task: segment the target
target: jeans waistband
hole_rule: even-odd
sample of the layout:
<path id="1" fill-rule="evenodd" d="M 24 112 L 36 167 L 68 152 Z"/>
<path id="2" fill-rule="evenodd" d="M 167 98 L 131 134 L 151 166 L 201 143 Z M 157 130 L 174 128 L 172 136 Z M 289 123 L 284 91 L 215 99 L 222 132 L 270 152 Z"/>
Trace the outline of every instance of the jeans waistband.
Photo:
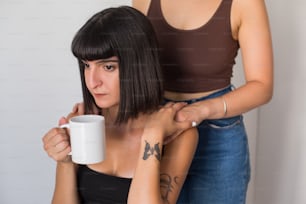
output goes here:
<path id="1" fill-rule="evenodd" d="M 233 85 L 229 85 L 229 86 L 224 88 L 209 95 L 202 97 L 188 100 L 176 101 L 177 102 L 185 102 L 189 104 L 196 103 L 194 102 L 202 101 L 208 99 L 214 98 L 225 94 L 233 90 L 234 88 L 234 86 Z M 169 99 L 164 98 L 165 102 L 167 102 L 174 101 Z"/>

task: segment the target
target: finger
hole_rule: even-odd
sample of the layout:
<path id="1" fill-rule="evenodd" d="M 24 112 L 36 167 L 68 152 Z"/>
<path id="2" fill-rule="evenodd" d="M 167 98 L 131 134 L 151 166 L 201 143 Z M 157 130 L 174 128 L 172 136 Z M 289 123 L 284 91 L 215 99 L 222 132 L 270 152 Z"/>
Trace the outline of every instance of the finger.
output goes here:
<path id="1" fill-rule="evenodd" d="M 85 111 L 84 104 L 83 102 L 79 102 L 81 103 L 77 103 L 73 106 L 72 113 L 70 114 L 83 115 Z"/>
<path id="2" fill-rule="evenodd" d="M 63 141 L 61 142 L 56 145 L 52 146 L 46 150 L 46 151 L 50 157 L 54 158 L 55 159 L 56 157 L 56 160 L 60 160 L 59 156 L 60 157 L 68 156 L 66 155 L 69 153 L 67 149 L 71 149 L 70 145 L 68 141 Z M 64 154 L 62 153 L 63 151 L 64 153 Z M 63 154 L 62 155 L 62 156 L 59 155 Z"/>
<path id="3" fill-rule="evenodd" d="M 59 126 L 63 125 L 68 123 L 68 121 L 65 117 L 61 117 L 58 122 Z"/>
<path id="4" fill-rule="evenodd" d="M 85 113 L 85 109 L 83 101 L 82 103 L 78 103 L 77 110 L 78 115 L 83 115 Z"/>
<path id="5" fill-rule="evenodd" d="M 192 127 L 195 127 L 193 126 L 197 124 L 194 124 L 194 120 L 193 122 L 188 121 L 184 121 L 182 122 L 178 122 L 176 123 L 177 127 L 179 130 L 183 131 Z"/>
<path id="6" fill-rule="evenodd" d="M 73 107 L 72 111 L 73 113 L 77 113 L 79 110 L 80 103 L 76 103 Z"/>
<path id="7" fill-rule="evenodd" d="M 71 153 L 71 149 L 69 146 L 67 147 L 61 151 L 59 152 L 49 154 L 49 156 L 55 160 L 56 161 L 62 161 L 64 162 L 70 160 L 71 156 L 69 156 L 70 151 Z"/>
<path id="8" fill-rule="evenodd" d="M 188 104 L 184 102 L 179 102 L 177 103 L 176 103 L 172 106 L 176 111 L 180 110 Z"/>
<path id="9" fill-rule="evenodd" d="M 173 136 L 169 136 L 165 138 L 163 142 L 163 145 L 166 145 L 170 143 L 174 138 Z"/>
<path id="10" fill-rule="evenodd" d="M 77 103 L 73 106 L 72 111 L 72 113 L 76 113 L 78 110 L 78 103 Z"/>
<path id="11" fill-rule="evenodd" d="M 175 138 L 181 134 L 181 130 L 180 132 L 178 132 L 174 134 L 172 134 L 172 135 L 165 138 L 163 142 L 163 145 L 166 145 L 172 142 Z"/>
<path id="12" fill-rule="evenodd" d="M 176 131 L 172 134 L 171 135 L 166 137 L 164 140 L 164 144 L 167 144 L 171 142 L 184 131 L 188 129 L 194 127 L 191 125 L 193 125 L 192 123 L 188 121 L 183 121 L 185 122 L 176 122 Z"/>
<path id="13" fill-rule="evenodd" d="M 54 146 L 55 152 L 60 152 L 64 150 L 68 147 L 70 146 L 68 141 L 66 140 L 67 141 L 62 141 L 58 143 Z"/>
<path id="14" fill-rule="evenodd" d="M 49 141 L 52 140 L 56 135 L 60 134 L 64 134 L 65 132 L 65 130 L 61 128 L 53 128 L 47 132 L 42 139 L 44 144 L 51 142 Z"/>
<path id="15" fill-rule="evenodd" d="M 180 122 L 182 122 L 188 120 L 187 117 L 187 116 L 186 112 L 182 111 L 178 111 L 175 117 L 175 121 Z"/>
<path id="16" fill-rule="evenodd" d="M 71 161 L 71 156 L 69 154 L 71 151 L 71 147 L 70 146 L 68 147 L 61 152 L 59 153 L 59 157 L 63 158 L 60 160 L 66 162 L 68 161 Z"/>
<path id="17" fill-rule="evenodd" d="M 168 108 L 174 105 L 174 102 L 169 102 L 167 103 L 162 107 L 167 108 Z"/>
<path id="18" fill-rule="evenodd" d="M 66 133 L 62 134 L 63 133 L 59 134 L 58 134 L 54 136 L 48 141 L 44 142 L 44 149 L 48 152 L 55 152 L 57 151 L 53 150 L 55 148 L 62 142 L 68 143 L 69 146 L 69 139 L 67 134 Z"/>
<path id="19" fill-rule="evenodd" d="M 53 140 L 50 141 L 49 145 L 52 146 L 57 146 L 61 143 L 64 142 L 68 142 L 69 144 L 70 139 L 68 135 L 67 135 L 65 131 L 65 134 L 59 134 L 55 136 Z"/>

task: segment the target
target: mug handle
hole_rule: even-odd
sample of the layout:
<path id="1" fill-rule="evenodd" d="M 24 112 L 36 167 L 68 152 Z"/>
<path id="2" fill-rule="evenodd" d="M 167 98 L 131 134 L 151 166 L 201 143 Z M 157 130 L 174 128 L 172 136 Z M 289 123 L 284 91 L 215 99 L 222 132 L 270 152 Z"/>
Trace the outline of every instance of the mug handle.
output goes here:
<path id="1" fill-rule="evenodd" d="M 61 128 L 65 128 L 69 129 L 70 127 L 69 123 L 64 124 L 59 126 Z M 72 152 L 69 152 L 68 155 L 72 155 Z"/>

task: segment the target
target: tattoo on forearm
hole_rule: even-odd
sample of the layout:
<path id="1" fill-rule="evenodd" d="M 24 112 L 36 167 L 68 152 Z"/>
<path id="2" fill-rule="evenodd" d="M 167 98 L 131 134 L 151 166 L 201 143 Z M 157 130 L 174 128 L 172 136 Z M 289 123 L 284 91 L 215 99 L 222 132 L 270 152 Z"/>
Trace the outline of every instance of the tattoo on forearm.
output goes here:
<path id="1" fill-rule="evenodd" d="M 153 146 L 152 146 L 146 141 L 145 141 L 146 143 L 144 151 L 143 160 L 147 160 L 150 156 L 154 155 L 159 162 L 161 159 L 161 150 L 159 146 L 159 143 L 158 143 Z"/>
<path id="2" fill-rule="evenodd" d="M 167 203 L 169 203 L 168 197 L 170 192 L 172 192 L 173 188 L 174 188 L 174 184 L 178 184 L 178 178 L 176 175 L 173 179 L 170 175 L 166 174 L 161 174 L 160 177 L 161 194 L 162 199 Z"/>

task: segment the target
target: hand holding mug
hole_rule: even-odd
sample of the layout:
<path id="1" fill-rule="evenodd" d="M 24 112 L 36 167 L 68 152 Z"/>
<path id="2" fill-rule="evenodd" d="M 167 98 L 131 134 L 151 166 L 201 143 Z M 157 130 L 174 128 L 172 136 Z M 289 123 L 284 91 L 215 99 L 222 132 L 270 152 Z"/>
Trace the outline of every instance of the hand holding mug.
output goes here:
<path id="1" fill-rule="evenodd" d="M 69 161 L 69 152 L 72 156 L 72 162 L 80 164 L 92 164 L 100 162 L 104 160 L 105 156 L 105 124 L 104 117 L 99 115 L 81 115 L 69 119 L 69 123 L 60 123 L 60 128 L 54 128 L 49 131 L 43 139 L 44 143 L 45 150 L 47 151 L 48 155 L 57 161 L 62 161 L 60 162 Z M 63 128 L 68 128 L 70 133 L 68 136 L 68 132 Z M 71 152 L 67 150 L 71 150 Z"/>
<path id="2" fill-rule="evenodd" d="M 56 127 L 58 128 L 53 128 L 49 131 L 47 132 L 43 138 L 44 149 L 51 158 L 58 162 L 71 162 L 71 156 L 67 155 L 71 152 L 70 141 L 70 137 L 66 129 L 60 128 Z M 62 117 L 59 121 L 59 125 L 62 125 L 67 123 L 68 122 L 66 118 Z"/>

